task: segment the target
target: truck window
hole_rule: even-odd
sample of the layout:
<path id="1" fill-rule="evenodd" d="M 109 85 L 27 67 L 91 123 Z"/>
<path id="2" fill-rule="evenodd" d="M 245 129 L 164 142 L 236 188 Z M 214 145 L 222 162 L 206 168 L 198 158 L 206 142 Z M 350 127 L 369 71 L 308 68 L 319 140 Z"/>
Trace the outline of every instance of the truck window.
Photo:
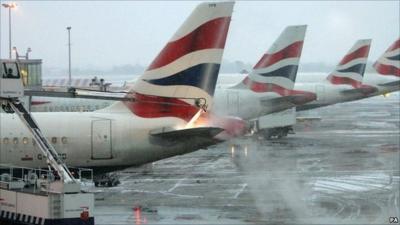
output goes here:
<path id="1" fill-rule="evenodd" d="M 4 63 L 4 67 L 5 71 L 3 73 L 3 78 L 7 78 L 18 79 L 20 78 L 20 73 L 19 75 L 17 64 L 15 63 Z"/>

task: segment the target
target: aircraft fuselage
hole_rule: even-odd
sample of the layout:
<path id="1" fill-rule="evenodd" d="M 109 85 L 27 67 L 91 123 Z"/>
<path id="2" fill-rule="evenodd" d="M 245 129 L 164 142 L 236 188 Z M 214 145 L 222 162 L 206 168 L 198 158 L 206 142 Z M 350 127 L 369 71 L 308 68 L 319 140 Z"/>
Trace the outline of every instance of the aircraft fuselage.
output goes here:
<path id="1" fill-rule="evenodd" d="M 200 137 L 189 140 L 164 141 L 150 135 L 152 130 L 164 127 L 172 127 L 182 126 L 183 121 L 175 118 L 159 118 L 149 119 L 141 118 L 129 113 L 78 112 L 65 112 L 63 113 L 32 113 L 33 118 L 37 121 L 43 133 L 46 137 L 69 166 L 80 167 L 119 167 L 139 165 L 165 158 L 197 150 L 211 141 Z M 1 128 L 0 133 L 0 162 L 29 167 L 46 167 L 46 159 L 33 141 L 31 134 L 15 114 L 0 113 Z"/>

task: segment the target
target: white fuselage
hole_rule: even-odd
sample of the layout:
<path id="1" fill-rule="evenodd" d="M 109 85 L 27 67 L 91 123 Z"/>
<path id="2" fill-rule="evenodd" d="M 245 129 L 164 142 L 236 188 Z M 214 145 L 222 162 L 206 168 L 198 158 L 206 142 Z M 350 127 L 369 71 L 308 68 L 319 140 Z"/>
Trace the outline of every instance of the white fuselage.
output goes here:
<path id="1" fill-rule="evenodd" d="M 245 89 L 218 88 L 217 88 L 215 93 L 214 104 L 212 110 L 215 114 L 220 115 L 225 115 L 238 117 L 247 120 L 255 119 L 255 118 L 269 114 L 270 112 L 274 110 L 273 107 L 267 108 L 261 104 L 261 99 L 271 99 L 275 98 L 280 97 L 278 94 L 270 92 L 264 93 L 258 93 Z"/>
<path id="2" fill-rule="evenodd" d="M 138 165 L 189 152 L 199 149 L 196 145 L 196 140 L 186 141 L 179 141 L 170 144 L 160 143 L 152 139 L 150 132 L 155 129 L 182 126 L 185 121 L 174 118 L 160 118 L 148 119 L 137 117 L 128 111 L 115 113 L 99 112 L 85 112 L 31 113 L 41 128 L 42 132 L 69 166 L 90 167 L 121 167 Z M 1 163 L 10 163 L 22 166 L 31 167 L 46 166 L 46 161 L 37 146 L 33 142 L 31 134 L 15 114 L 0 113 L 1 128 L 0 133 L 1 139 L 0 143 L 1 155 L 0 159 Z"/>
<path id="3" fill-rule="evenodd" d="M 353 88 L 348 85 L 333 85 L 327 82 L 321 82 L 319 83 L 301 83 L 295 84 L 295 89 L 298 90 L 314 92 L 317 96 L 317 99 L 302 106 L 298 106 L 297 109 L 303 110 L 304 109 L 309 109 L 321 107 L 338 103 L 343 102 L 359 99 L 363 96 L 359 93 L 353 94 L 349 94 L 347 93 L 345 94 L 341 91 L 350 90 Z"/>
<path id="4" fill-rule="evenodd" d="M 384 76 L 376 74 L 365 74 L 364 80 L 363 84 L 369 85 L 377 88 L 377 91 L 371 94 L 367 95 L 360 93 L 355 92 L 353 93 L 344 93 L 343 91 L 354 89 L 351 85 L 334 85 L 328 82 L 323 74 L 308 74 L 300 78 L 301 82 L 296 82 L 294 90 L 308 91 L 316 93 L 317 99 L 304 105 L 296 108 L 299 110 L 304 110 L 316 108 L 339 103 L 344 102 L 352 101 L 364 98 L 380 95 L 399 90 L 400 86 L 390 87 L 386 87 L 378 85 L 394 81 L 398 81 L 399 79 L 395 77 L 389 76 Z"/>

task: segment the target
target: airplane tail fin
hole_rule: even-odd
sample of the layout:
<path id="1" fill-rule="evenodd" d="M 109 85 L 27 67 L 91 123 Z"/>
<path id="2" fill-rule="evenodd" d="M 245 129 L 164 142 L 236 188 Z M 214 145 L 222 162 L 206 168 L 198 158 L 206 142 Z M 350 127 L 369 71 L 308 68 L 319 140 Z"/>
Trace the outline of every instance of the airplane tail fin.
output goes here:
<path id="1" fill-rule="evenodd" d="M 249 76 L 244 79 L 241 84 L 237 85 L 237 87 L 248 88 L 256 92 L 275 92 L 281 95 L 287 95 L 288 91 L 293 89 L 296 78 L 298 68 L 307 26 L 305 25 L 299 25 L 295 26 L 287 26 L 278 38 L 253 68 L 253 69 Z"/>
<path id="2" fill-rule="evenodd" d="M 252 72 L 239 84 L 236 87 L 248 88 L 255 92 L 275 92 L 283 96 L 288 95 L 293 88 L 295 82 L 305 35 L 307 27 L 306 25 L 300 25 L 296 26 L 290 26 L 286 27 L 278 38 L 253 68 Z"/>
<path id="3" fill-rule="evenodd" d="M 331 83 L 335 85 L 339 85 L 344 84 L 353 86 L 354 88 L 358 88 L 362 86 L 362 82 L 366 66 L 367 60 L 369 53 L 371 43 L 371 39 L 366 39 L 362 40 L 358 40 L 352 47 L 349 51 L 336 67 L 334 71 L 326 79 Z"/>
<path id="4" fill-rule="evenodd" d="M 400 77 L 400 39 L 398 39 L 392 44 L 378 60 L 374 63 L 374 67 L 377 72 L 382 75 L 390 75 Z"/>
<path id="5" fill-rule="evenodd" d="M 133 102 L 124 102 L 125 106 L 138 116 L 147 118 L 162 117 L 177 117 L 189 121 L 199 111 L 198 104 L 200 99 L 202 105 L 212 105 L 213 96 L 215 89 L 225 44 L 233 10 L 234 2 L 213 2 L 211 3 L 202 3 L 198 5 L 149 66 L 143 75 L 142 74 L 131 88 L 132 96 L 137 100 Z"/>

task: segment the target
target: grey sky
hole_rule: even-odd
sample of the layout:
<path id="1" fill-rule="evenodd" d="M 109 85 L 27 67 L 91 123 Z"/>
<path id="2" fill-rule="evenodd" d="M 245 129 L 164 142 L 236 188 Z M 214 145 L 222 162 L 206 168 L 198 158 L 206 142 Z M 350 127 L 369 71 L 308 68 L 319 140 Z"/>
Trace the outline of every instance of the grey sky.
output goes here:
<path id="1" fill-rule="evenodd" d="M 17 1 L 18 7 L 12 14 L 13 44 L 22 54 L 28 46 L 32 48 L 32 58 L 42 58 L 46 67 L 67 68 L 67 26 L 71 26 L 73 67 L 89 68 L 91 67 L 106 68 L 116 65 L 141 63 L 146 66 L 155 57 L 171 36 L 198 3 L 194 1 L 159 2 L 155 1 L 104 1 L 92 2 L 70 1 L 59 2 L 43 1 Z M 374 60 L 395 40 L 399 37 L 399 1 L 257 1 L 253 2 L 237 1 L 235 7 L 232 22 L 224 56 L 227 61 L 239 60 L 254 64 L 267 49 L 286 25 L 309 24 L 301 62 L 321 62 L 335 65 L 358 38 L 373 38 L 370 60 Z M 8 11 L 1 7 L 1 58 L 8 58 Z"/>

